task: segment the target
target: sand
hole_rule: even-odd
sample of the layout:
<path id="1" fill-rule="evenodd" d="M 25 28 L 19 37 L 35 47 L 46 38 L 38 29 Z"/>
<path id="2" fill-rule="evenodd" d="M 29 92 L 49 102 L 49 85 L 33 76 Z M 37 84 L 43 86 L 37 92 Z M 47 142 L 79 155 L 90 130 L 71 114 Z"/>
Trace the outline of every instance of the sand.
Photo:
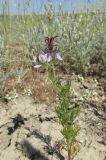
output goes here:
<path id="1" fill-rule="evenodd" d="M 60 159 L 61 160 L 66 160 L 67 158 L 67 153 L 66 149 L 63 144 L 63 137 L 61 133 L 62 126 L 58 123 L 58 119 L 56 114 L 55 112 L 55 108 L 44 104 L 36 104 L 31 97 L 27 96 L 19 96 L 19 98 L 17 98 L 15 102 L 10 103 L 7 105 L 2 104 L 4 103 L 0 103 L 0 160 L 30 160 L 28 159 L 35 160 L 56 160 Z M 98 133 L 98 134 L 92 126 L 92 119 L 96 122 L 98 121 L 98 117 L 94 116 L 91 109 L 85 108 L 83 108 L 76 122 L 80 125 L 81 129 L 79 134 L 77 138 L 79 143 L 80 149 L 80 150 L 77 155 L 78 156 L 75 156 L 74 160 L 106 160 L 106 144 L 102 144 L 103 138 L 103 134 L 101 135 L 97 129 Z M 98 125 L 102 125 L 100 126 L 103 127 L 102 123 Z"/>

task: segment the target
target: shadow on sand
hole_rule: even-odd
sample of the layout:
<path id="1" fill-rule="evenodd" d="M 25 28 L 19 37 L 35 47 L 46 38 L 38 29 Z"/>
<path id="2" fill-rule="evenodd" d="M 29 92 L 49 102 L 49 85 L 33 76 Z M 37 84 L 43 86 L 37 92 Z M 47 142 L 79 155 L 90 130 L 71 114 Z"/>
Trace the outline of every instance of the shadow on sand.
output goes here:
<path id="1" fill-rule="evenodd" d="M 23 140 L 21 145 L 22 147 L 22 151 L 25 155 L 27 157 L 31 160 L 49 160 L 47 157 L 46 158 L 44 154 L 43 154 L 29 143 L 27 140 Z"/>
<path id="2" fill-rule="evenodd" d="M 52 146 L 51 145 L 51 137 L 48 135 L 46 136 L 36 130 L 35 130 L 30 134 L 36 136 L 36 138 L 38 138 L 46 144 L 47 145 L 43 148 L 46 150 L 49 155 L 51 155 L 55 154 L 59 160 L 65 160 L 65 159 L 61 154 L 57 146 L 56 145 Z"/>

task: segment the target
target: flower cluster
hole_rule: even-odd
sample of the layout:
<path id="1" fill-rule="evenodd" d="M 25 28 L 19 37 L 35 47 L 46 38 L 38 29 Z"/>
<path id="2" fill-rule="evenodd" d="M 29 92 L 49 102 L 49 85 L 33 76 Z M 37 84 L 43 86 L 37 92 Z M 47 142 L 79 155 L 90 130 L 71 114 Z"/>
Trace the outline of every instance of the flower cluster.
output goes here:
<path id="1" fill-rule="evenodd" d="M 37 68 L 41 67 L 42 65 L 40 64 L 44 63 L 48 63 L 52 61 L 53 60 L 62 61 L 63 60 L 60 53 L 58 52 L 56 52 L 56 50 L 54 46 L 54 39 L 57 37 L 49 37 L 51 38 L 47 37 L 46 37 L 45 41 L 47 45 L 47 49 L 45 51 L 41 50 L 41 52 L 37 55 L 33 55 L 33 61 L 35 65 L 34 67 Z"/>

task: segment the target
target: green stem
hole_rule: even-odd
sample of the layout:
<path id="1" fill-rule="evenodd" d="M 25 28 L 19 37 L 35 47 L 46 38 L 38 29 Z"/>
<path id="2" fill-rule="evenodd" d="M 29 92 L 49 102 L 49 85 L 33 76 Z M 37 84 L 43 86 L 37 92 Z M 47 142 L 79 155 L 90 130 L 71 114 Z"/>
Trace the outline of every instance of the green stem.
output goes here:
<path id="1" fill-rule="evenodd" d="M 52 62 L 52 67 L 53 73 L 53 77 L 56 77 L 55 68 L 53 63 Z"/>
<path id="2" fill-rule="evenodd" d="M 71 147 L 69 143 L 67 144 L 68 148 L 68 160 L 71 160 Z"/>

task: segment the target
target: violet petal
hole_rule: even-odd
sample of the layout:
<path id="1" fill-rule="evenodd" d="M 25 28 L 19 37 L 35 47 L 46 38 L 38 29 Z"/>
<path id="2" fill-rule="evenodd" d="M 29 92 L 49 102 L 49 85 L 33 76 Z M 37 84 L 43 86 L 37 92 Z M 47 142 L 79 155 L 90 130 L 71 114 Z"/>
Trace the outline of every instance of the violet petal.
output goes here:
<path id="1" fill-rule="evenodd" d="M 39 56 L 38 57 L 40 62 L 47 62 L 47 54 L 39 54 Z"/>
<path id="2" fill-rule="evenodd" d="M 62 61 L 63 60 L 60 54 L 61 53 L 56 53 L 56 59 L 60 61 Z"/>
<path id="3" fill-rule="evenodd" d="M 52 59 L 52 57 L 50 53 L 47 53 L 47 62 L 50 62 Z"/>

